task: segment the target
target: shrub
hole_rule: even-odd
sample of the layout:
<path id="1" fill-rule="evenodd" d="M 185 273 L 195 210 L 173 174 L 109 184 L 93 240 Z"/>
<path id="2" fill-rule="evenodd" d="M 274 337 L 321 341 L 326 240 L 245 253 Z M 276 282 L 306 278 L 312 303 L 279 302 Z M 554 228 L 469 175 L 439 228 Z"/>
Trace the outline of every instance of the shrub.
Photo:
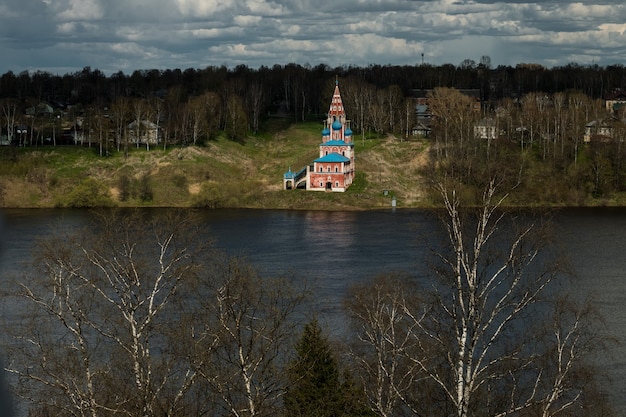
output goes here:
<path id="1" fill-rule="evenodd" d="M 222 193 L 219 186 L 206 183 L 204 183 L 201 188 L 200 192 L 197 194 L 193 200 L 193 207 L 220 208 L 224 206 Z"/>
<path id="2" fill-rule="evenodd" d="M 153 197 L 153 193 L 150 182 L 149 175 L 147 174 L 143 174 L 139 181 L 138 190 L 138 195 L 139 199 L 143 202 L 147 202 L 152 201 Z"/>
<path id="3" fill-rule="evenodd" d="M 118 199 L 123 202 L 127 201 L 130 196 L 131 196 L 132 192 L 132 184 L 130 179 L 127 174 L 124 173 L 119 176 L 117 187 L 118 185 Z"/>
<path id="4" fill-rule="evenodd" d="M 63 206 L 73 208 L 107 207 L 115 206 L 108 193 L 108 190 L 99 182 L 92 178 L 86 178 L 79 183 L 67 196 L 67 200 Z"/>

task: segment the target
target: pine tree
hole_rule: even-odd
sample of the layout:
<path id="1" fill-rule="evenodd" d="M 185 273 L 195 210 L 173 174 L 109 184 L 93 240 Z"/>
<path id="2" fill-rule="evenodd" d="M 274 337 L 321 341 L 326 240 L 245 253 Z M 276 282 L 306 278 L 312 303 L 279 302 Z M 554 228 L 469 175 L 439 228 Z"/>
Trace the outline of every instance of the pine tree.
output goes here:
<path id="1" fill-rule="evenodd" d="M 296 346 L 297 356 L 291 365 L 288 376 L 289 382 L 284 399 L 285 407 L 288 415 L 294 417 L 336 417 L 340 415 L 341 388 L 340 375 L 337 363 L 332 353 L 328 341 L 323 335 L 317 320 L 313 320 L 305 326 L 303 333 Z"/>
<path id="2" fill-rule="evenodd" d="M 355 382 L 350 373 L 346 370 L 342 373 L 328 341 L 324 336 L 318 322 L 314 319 L 305 326 L 303 333 L 296 346 L 296 357 L 289 368 L 288 377 L 289 383 L 285 393 L 284 400 L 285 409 L 289 417 L 337 417 L 372 416 L 373 414 L 366 404 L 366 399 L 362 389 Z"/>

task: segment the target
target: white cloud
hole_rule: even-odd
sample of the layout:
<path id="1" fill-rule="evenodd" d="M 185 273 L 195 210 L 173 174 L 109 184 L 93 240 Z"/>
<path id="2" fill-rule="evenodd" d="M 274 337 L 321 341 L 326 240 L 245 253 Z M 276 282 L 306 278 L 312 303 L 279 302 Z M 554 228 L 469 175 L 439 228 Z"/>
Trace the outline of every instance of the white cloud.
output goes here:
<path id="1" fill-rule="evenodd" d="M 246 5 L 251 14 L 258 14 L 264 16 L 281 16 L 284 12 L 283 5 L 272 1 L 262 0 L 246 0 Z"/>
<path id="2" fill-rule="evenodd" d="M 240 35 L 244 32 L 241 28 L 233 27 L 224 29 L 222 28 L 206 28 L 196 29 L 189 31 L 193 38 L 202 39 L 216 38 L 227 37 L 231 37 L 234 35 Z"/>
<path id="3" fill-rule="evenodd" d="M 261 16 L 245 15 L 246 16 L 242 15 L 240 16 L 236 16 L 233 18 L 233 22 L 237 25 L 246 26 L 252 26 L 257 24 L 263 19 Z"/>
<path id="4" fill-rule="evenodd" d="M 286 36 L 294 36 L 300 33 L 301 29 L 301 26 L 299 25 L 290 25 L 283 29 L 282 34 Z"/>
<path id="5" fill-rule="evenodd" d="M 624 35 L 626 31 L 626 25 L 625 23 L 615 24 L 608 23 L 604 23 L 599 25 L 600 32 L 601 31 L 605 33 L 614 34 Z"/>
<path id="6" fill-rule="evenodd" d="M 615 15 L 616 11 L 616 8 L 623 8 L 623 6 L 607 5 L 598 5 L 578 3 L 568 5 L 564 10 L 557 11 L 556 13 L 560 12 L 562 16 L 574 17 L 574 16 L 587 19 L 601 17 L 609 17 Z"/>
<path id="7" fill-rule="evenodd" d="M 63 20 L 96 20 L 102 18 L 104 13 L 102 8 L 98 0 L 69 0 L 69 8 L 66 9 L 58 14 L 58 17 Z"/>
<path id="8" fill-rule="evenodd" d="M 215 13 L 235 8 L 236 0 L 175 0 L 181 13 L 186 16 L 193 17 L 210 17 Z"/>

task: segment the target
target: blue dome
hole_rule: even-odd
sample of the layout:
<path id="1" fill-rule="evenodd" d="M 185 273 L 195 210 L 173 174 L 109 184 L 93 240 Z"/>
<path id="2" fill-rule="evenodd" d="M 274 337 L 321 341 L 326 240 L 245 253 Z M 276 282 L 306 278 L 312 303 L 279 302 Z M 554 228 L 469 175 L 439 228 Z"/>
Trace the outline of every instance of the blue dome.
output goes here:
<path id="1" fill-rule="evenodd" d="M 290 166 L 289 169 L 285 174 L 284 172 L 284 178 L 287 179 L 291 179 L 295 178 L 296 174 L 295 173 L 291 171 Z"/>
<path id="2" fill-rule="evenodd" d="M 330 131 L 327 127 L 322 130 L 322 136 L 326 136 L 330 135 Z"/>
<path id="3" fill-rule="evenodd" d="M 352 131 L 349 127 L 347 128 L 346 128 L 344 133 L 346 137 L 347 136 L 352 136 Z"/>
<path id="4" fill-rule="evenodd" d="M 341 122 L 339 120 L 335 120 L 332 124 L 333 131 L 334 130 L 341 130 L 342 126 Z"/>

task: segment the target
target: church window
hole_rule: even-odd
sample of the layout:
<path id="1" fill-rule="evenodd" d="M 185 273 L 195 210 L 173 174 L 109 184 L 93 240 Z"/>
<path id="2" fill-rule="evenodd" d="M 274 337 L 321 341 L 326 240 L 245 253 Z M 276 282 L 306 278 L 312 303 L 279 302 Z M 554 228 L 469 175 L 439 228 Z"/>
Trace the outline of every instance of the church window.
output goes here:
<path id="1" fill-rule="evenodd" d="M 327 172 L 331 172 L 331 169 L 329 165 L 327 168 Z"/>
<path id="2" fill-rule="evenodd" d="M 323 169 L 321 165 L 319 168 L 319 172 L 323 172 Z"/>
<path id="3" fill-rule="evenodd" d="M 335 172 L 338 172 L 338 167 L 335 167 Z"/>

